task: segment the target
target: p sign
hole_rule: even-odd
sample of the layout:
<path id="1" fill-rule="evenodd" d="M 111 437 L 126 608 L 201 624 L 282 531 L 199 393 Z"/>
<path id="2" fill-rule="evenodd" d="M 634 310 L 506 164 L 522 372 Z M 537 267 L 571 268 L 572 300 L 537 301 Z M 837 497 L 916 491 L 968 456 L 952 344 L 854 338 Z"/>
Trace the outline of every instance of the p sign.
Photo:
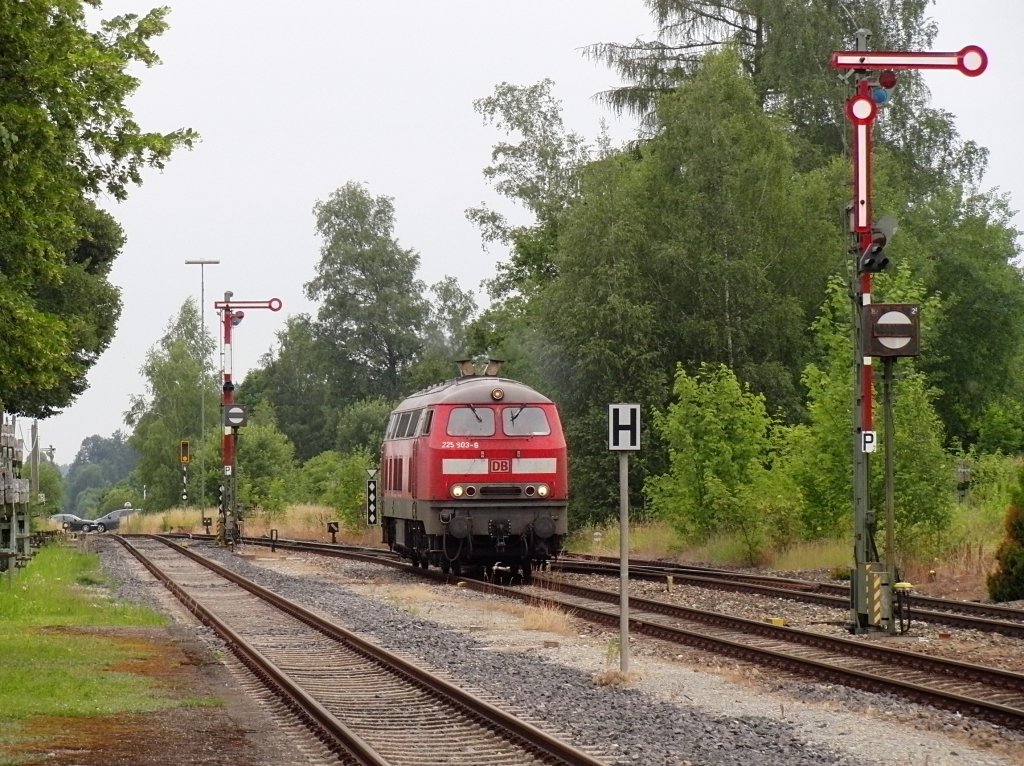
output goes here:
<path id="1" fill-rule="evenodd" d="M 640 447 L 640 404 L 609 404 L 609 449 L 613 451 L 638 451 Z"/>
<path id="2" fill-rule="evenodd" d="M 876 451 L 877 442 L 876 433 L 875 431 L 863 431 L 861 434 L 861 451 L 865 453 L 872 453 Z"/>

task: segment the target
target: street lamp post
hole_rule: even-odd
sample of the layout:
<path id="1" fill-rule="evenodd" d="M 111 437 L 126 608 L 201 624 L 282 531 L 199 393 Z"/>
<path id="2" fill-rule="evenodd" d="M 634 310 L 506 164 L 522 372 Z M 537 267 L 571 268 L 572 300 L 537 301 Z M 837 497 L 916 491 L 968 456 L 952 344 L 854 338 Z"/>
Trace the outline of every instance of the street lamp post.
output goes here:
<path id="1" fill-rule="evenodd" d="M 206 358 L 204 352 L 201 370 L 200 405 L 201 415 L 200 450 L 200 497 L 201 513 L 205 513 L 205 366 Z M 205 318 L 205 266 L 219 264 L 220 260 L 210 259 L 185 259 L 185 265 L 199 265 L 201 273 L 201 297 L 200 302 L 202 333 L 201 347 L 205 348 L 206 333 Z"/>

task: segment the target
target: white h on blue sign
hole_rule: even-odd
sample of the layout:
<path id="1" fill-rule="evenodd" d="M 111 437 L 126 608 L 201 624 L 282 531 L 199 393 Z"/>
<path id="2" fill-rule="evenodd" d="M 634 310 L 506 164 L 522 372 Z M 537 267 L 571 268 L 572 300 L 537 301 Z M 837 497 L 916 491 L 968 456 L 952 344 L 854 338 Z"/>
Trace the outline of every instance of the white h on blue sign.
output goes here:
<path id="1" fill-rule="evenodd" d="M 638 451 L 640 447 L 640 404 L 609 404 L 609 449 L 615 451 Z"/>

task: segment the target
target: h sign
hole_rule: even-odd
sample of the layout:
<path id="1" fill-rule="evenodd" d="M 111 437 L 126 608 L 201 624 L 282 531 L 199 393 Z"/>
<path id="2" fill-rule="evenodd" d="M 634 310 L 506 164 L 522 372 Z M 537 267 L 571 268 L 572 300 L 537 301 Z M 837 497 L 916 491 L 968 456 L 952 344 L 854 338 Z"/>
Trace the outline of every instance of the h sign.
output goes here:
<path id="1" fill-rule="evenodd" d="M 640 404 L 609 404 L 609 449 L 615 451 L 638 451 L 640 447 Z"/>

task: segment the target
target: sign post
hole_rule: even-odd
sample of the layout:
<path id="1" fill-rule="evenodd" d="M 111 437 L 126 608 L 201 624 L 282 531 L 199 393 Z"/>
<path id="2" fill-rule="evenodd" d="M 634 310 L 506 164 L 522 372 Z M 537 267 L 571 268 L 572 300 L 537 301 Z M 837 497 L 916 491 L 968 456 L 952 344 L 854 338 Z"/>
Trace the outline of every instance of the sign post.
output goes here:
<path id="1" fill-rule="evenodd" d="M 378 472 L 378 468 L 367 468 L 368 479 L 366 483 L 366 522 L 368 526 L 375 526 L 378 522 L 377 493 L 377 482 L 376 477 Z"/>
<path id="2" fill-rule="evenodd" d="M 640 450 L 640 404 L 609 404 L 609 450 L 619 452 L 619 474 L 620 490 L 619 494 L 620 526 L 620 672 L 628 675 L 630 667 L 629 634 L 629 489 L 628 471 L 629 467 L 629 452 Z"/>
<path id="3" fill-rule="evenodd" d="M 855 370 L 853 448 L 854 476 L 853 490 L 855 563 L 851 578 L 851 633 L 864 633 L 872 629 L 886 629 L 892 622 L 892 581 L 874 553 L 875 516 L 869 497 L 869 456 L 876 444 L 873 416 L 873 376 L 872 357 L 879 346 L 892 349 L 892 344 L 909 345 L 906 322 L 889 316 L 878 331 L 869 326 L 868 312 L 872 303 L 872 274 L 884 269 L 889 262 L 882 250 L 895 229 L 895 221 L 873 221 L 871 207 L 871 148 L 873 125 L 897 81 L 896 70 L 952 69 L 972 78 L 985 72 L 988 61 L 985 50 L 972 45 L 955 52 L 868 51 L 869 30 L 860 29 L 856 34 L 858 50 L 833 52 L 830 61 L 832 67 L 855 75 L 855 93 L 846 101 L 846 114 L 852 124 L 853 196 L 849 222 L 857 264 L 851 295 L 854 301 L 854 344 Z"/>

